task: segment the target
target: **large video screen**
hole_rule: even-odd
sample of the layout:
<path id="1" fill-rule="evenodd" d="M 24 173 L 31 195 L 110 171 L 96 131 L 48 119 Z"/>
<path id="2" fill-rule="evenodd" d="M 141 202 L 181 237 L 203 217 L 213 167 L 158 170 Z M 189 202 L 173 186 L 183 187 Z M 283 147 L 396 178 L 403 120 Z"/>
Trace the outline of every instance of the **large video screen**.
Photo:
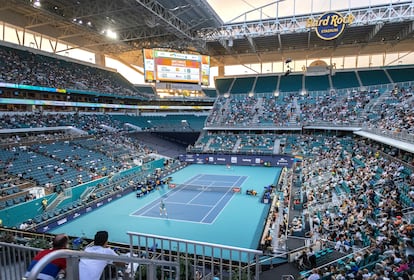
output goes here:
<path id="1" fill-rule="evenodd" d="M 146 82 L 167 82 L 188 83 L 192 83 L 207 86 L 209 85 L 210 65 L 210 57 L 205 55 L 182 53 L 153 49 L 143 49 L 144 65 L 144 73 Z"/>

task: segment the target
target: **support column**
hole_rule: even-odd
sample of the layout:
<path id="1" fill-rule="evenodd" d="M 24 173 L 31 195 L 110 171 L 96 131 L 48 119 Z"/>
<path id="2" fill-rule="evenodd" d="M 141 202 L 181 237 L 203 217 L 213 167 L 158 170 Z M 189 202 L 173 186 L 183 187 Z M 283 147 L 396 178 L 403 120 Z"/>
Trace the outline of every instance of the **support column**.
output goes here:
<path id="1" fill-rule="evenodd" d="M 95 53 L 95 61 L 96 65 L 98 65 L 104 67 L 106 66 L 105 59 L 105 58 L 104 54 L 100 53 Z"/>
<path id="2" fill-rule="evenodd" d="M 218 77 L 224 77 L 225 75 L 225 69 L 224 65 L 220 65 L 219 67 L 218 65 Z"/>

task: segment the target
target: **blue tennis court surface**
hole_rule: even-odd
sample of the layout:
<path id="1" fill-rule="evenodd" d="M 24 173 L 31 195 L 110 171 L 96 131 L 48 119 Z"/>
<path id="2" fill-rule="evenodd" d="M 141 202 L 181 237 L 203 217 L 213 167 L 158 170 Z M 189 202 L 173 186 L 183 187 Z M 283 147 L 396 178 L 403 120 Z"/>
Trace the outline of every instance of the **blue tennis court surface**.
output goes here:
<path id="1" fill-rule="evenodd" d="M 85 236 L 92 239 L 97 230 L 108 230 L 110 241 L 129 244 L 128 231 L 159 235 L 246 248 L 256 249 L 260 240 L 269 210 L 270 205 L 261 203 L 261 197 L 264 187 L 278 180 L 282 168 L 264 167 L 232 166 L 230 170 L 222 165 L 193 164 L 171 175 L 173 183 L 177 185 L 177 190 L 170 189 L 166 186 L 137 199 L 135 192 L 127 195 L 93 211 L 79 217 L 72 221 L 52 230 L 53 233 L 64 233 L 74 236 Z M 178 185 L 190 185 L 222 187 L 236 186 L 242 189 L 241 194 L 230 194 L 226 196 L 224 192 L 192 191 L 178 191 Z M 160 216 L 159 206 L 163 196 L 169 217 Z M 253 189 L 258 192 L 259 196 L 252 196 L 244 194 L 247 189 Z"/>
<path id="2" fill-rule="evenodd" d="M 165 212 L 160 211 L 161 199 L 165 205 L 168 219 L 209 224 L 213 223 L 216 218 L 235 194 L 232 187 L 240 187 L 247 178 L 247 176 L 221 175 L 202 174 L 198 174 L 182 184 L 178 188 L 174 188 L 169 192 L 161 196 L 159 199 L 155 200 L 134 212 L 130 215 L 157 218 L 166 218 Z"/>

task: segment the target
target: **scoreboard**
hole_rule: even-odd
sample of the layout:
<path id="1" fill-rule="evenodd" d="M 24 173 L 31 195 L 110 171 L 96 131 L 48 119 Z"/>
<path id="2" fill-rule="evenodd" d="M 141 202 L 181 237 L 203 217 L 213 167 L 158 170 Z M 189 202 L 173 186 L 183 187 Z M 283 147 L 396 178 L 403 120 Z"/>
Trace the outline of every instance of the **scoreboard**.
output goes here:
<path id="1" fill-rule="evenodd" d="M 143 49 L 144 65 L 145 82 L 166 82 L 189 83 L 207 86 L 209 85 L 210 68 L 210 57 L 205 55 L 182 53 L 161 50 L 151 49 Z"/>

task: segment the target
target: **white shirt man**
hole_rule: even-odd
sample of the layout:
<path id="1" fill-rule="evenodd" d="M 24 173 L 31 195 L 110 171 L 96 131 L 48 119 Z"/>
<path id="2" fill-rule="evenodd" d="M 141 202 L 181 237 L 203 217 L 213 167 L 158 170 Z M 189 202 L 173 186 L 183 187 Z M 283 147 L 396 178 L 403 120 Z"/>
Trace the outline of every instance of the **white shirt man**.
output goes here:
<path id="1" fill-rule="evenodd" d="M 79 264 L 79 280 L 99 280 L 107 264 L 112 264 L 112 261 L 108 260 L 89 259 L 81 258 Z M 110 248 L 107 247 L 108 235 L 107 231 L 98 231 L 95 235 L 94 241 L 94 245 L 86 248 L 84 252 L 117 256 L 116 252 Z M 117 265 L 125 265 L 122 263 L 114 263 Z"/>
<path id="2" fill-rule="evenodd" d="M 317 270 L 315 268 L 314 270 L 313 268 L 312 273 L 307 279 L 308 280 L 319 280 L 321 278 Z"/>

